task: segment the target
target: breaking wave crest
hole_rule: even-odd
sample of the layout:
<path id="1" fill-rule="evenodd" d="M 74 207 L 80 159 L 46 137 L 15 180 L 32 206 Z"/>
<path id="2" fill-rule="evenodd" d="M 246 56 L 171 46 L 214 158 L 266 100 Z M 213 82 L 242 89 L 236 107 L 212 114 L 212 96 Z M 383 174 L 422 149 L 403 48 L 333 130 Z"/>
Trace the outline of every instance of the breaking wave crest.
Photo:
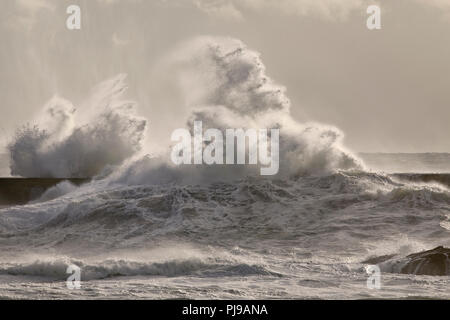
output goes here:
<path id="1" fill-rule="evenodd" d="M 324 238 L 323 243 L 333 242 L 334 237 L 346 232 L 350 238 L 378 238 L 380 232 L 409 232 L 415 230 L 431 237 L 446 231 L 450 192 L 431 186 L 417 187 L 398 183 L 384 175 L 361 172 L 340 172 L 327 176 L 311 176 L 288 180 L 266 179 L 258 177 L 250 177 L 230 183 L 222 182 L 186 186 L 169 184 L 157 185 L 124 186 L 120 184 L 111 184 L 106 181 L 95 181 L 88 185 L 79 187 L 67 194 L 51 200 L 55 193 L 66 191 L 60 186 L 48 194 L 49 200 L 45 202 L 39 201 L 29 205 L 0 209 L 0 241 L 7 243 L 10 237 L 17 236 L 16 243 L 26 248 L 30 245 L 45 248 L 48 244 L 62 248 L 100 248 L 104 249 L 139 248 L 170 239 L 195 239 L 200 242 L 224 244 L 235 241 L 256 241 L 260 239 L 285 239 L 298 240 L 306 236 Z"/>
<path id="2" fill-rule="evenodd" d="M 162 63 L 181 88 L 183 102 L 188 110 L 188 116 L 183 121 L 190 130 L 194 121 L 202 121 L 204 130 L 211 128 L 223 130 L 227 128 L 280 128 L 280 176 L 288 177 L 301 175 L 331 173 L 339 169 L 361 169 L 364 165 L 342 145 L 343 133 L 334 127 L 313 123 L 299 123 L 290 114 L 290 101 L 283 88 L 269 78 L 258 53 L 249 49 L 240 41 L 232 38 L 200 37 L 182 45 Z M 124 76 L 120 75 L 99 85 L 87 104 L 89 109 L 97 110 L 83 123 L 76 116 L 78 111 L 70 102 L 60 98 L 54 98 L 44 107 L 44 115 L 37 126 L 26 126 L 17 132 L 16 138 L 9 146 L 12 174 L 27 177 L 91 177 L 101 173 L 105 168 L 122 164 L 126 159 L 130 159 L 142 149 L 146 120 L 133 114 L 134 102 L 122 101 L 121 96 L 126 89 Z M 112 181 L 128 184 L 138 184 L 175 182 L 210 181 L 215 175 L 216 179 L 238 179 L 258 172 L 251 166 L 224 166 L 176 167 L 171 163 L 169 155 L 170 144 L 153 149 L 168 150 L 157 157 L 145 157 L 129 162 L 116 171 Z M 152 146 L 145 146 L 145 150 L 153 150 Z"/>
<path id="3" fill-rule="evenodd" d="M 215 128 L 223 131 L 228 128 L 276 128 L 280 130 L 280 170 L 278 177 L 287 177 L 311 174 L 321 174 L 332 173 L 339 169 L 362 169 L 363 163 L 342 145 L 343 133 L 334 127 L 313 123 L 299 123 L 290 114 L 290 101 L 285 92 L 285 88 L 278 85 L 266 75 L 266 71 L 258 53 L 249 49 L 239 40 L 228 38 L 200 37 L 179 47 L 173 54 L 168 56 L 165 66 L 176 78 L 181 88 L 183 99 L 189 110 L 185 126 L 192 131 L 194 121 L 201 121 L 204 129 Z M 143 158 L 131 164 L 116 176 L 116 181 L 128 183 L 168 182 L 193 183 L 239 179 L 248 175 L 254 175 L 257 171 L 249 166 L 238 166 L 216 165 L 212 167 L 204 166 L 175 167 L 165 159 L 169 158 L 167 154 L 159 158 Z"/>

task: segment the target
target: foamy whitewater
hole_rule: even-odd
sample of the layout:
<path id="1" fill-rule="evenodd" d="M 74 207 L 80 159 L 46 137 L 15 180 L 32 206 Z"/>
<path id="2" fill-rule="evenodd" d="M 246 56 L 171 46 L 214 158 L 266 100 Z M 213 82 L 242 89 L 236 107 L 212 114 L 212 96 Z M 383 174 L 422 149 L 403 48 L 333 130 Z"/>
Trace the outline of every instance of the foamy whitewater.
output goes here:
<path id="1" fill-rule="evenodd" d="M 166 57 L 163 66 L 179 81 L 189 113 L 184 122 L 190 129 L 194 120 L 202 120 L 204 128 L 280 128 L 280 173 L 273 177 L 260 177 L 254 166 L 175 166 L 169 161 L 170 146 L 150 146 L 147 137 L 152 135 L 151 120 L 137 115 L 134 102 L 125 99 L 126 77 L 121 75 L 100 84 L 86 101 L 81 117 L 78 107 L 60 97 L 54 97 L 44 108 L 41 119 L 19 130 L 15 138 L 9 145 L 11 174 L 26 177 L 94 177 L 92 181 L 79 187 L 64 181 L 46 192 L 28 205 L 0 208 L 0 297 L 5 298 L 252 298 L 395 298 L 421 297 L 450 298 L 448 287 L 449 276 L 428 276 L 397 273 L 405 255 L 439 246 L 450 247 L 450 196 L 448 186 L 439 183 L 407 182 L 369 169 L 342 144 L 343 134 L 336 128 L 315 123 L 300 123 L 291 117 L 289 100 L 284 89 L 269 78 L 258 53 L 249 49 L 240 41 L 228 38 L 201 37 L 184 44 Z M 388 261 L 382 264 L 381 290 L 367 289 L 366 259 L 392 254 Z M 66 269 L 71 263 L 81 267 L 81 290 L 68 290 Z"/>

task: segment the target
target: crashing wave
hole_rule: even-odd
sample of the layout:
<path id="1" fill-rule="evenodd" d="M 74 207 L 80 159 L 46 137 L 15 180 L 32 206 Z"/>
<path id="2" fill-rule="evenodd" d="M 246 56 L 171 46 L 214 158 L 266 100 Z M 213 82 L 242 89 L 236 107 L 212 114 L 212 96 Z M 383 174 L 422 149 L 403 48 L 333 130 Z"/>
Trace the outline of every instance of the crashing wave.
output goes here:
<path id="1" fill-rule="evenodd" d="M 26 177 L 51 177 L 64 178 L 91 177 L 98 174 L 109 165 L 120 165 L 125 160 L 140 150 L 146 127 L 146 120 L 134 114 L 135 103 L 120 99 L 126 88 L 124 75 L 119 75 L 113 79 L 103 82 L 88 102 L 87 106 L 93 113 L 85 123 L 77 115 L 77 110 L 69 101 L 56 97 L 50 100 L 44 108 L 43 116 L 38 121 L 38 125 L 26 125 L 17 131 L 14 139 L 8 146 L 10 161 L 11 174 Z"/>

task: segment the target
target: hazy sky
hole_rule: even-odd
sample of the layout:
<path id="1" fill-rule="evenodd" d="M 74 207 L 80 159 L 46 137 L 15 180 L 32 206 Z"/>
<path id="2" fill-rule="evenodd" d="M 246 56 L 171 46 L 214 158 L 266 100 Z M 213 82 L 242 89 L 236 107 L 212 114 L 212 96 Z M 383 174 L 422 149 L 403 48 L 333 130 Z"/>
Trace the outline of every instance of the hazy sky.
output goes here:
<path id="1" fill-rule="evenodd" d="M 165 106 L 163 97 L 171 92 L 161 92 L 155 70 L 163 57 L 182 41 L 198 35 L 215 35 L 236 37 L 260 53 L 269 76 L 286 87 L 292 103 L 292 112 L 299 121 L 312 120 L 335 125 L 344 131 L 346 145 L 356 151 L 413 152 L 450 152 L 450 0 L 384 0 L 376 1 L 354 0 L 142 0 L 3 0 L 0 15 L 0 134 L 4 140 L 19 125 L 35 118 L 44 104 L 56 93 L 78 104 L 87 96 L 96 83 L 120 73 L 127 73 L 130 86 L 129 96 L 140 104 L 140 113 L 149 117 L 151 132 L 168 123 L 176 109 Z M 366 9 L 369 4 L 379 4 L 382 9 L 382 30 L 370 31 L 366 28 Z M 81 7 L 82 30 L 72 32 L 66 28 L 66 7 L 74 3 Z"/>

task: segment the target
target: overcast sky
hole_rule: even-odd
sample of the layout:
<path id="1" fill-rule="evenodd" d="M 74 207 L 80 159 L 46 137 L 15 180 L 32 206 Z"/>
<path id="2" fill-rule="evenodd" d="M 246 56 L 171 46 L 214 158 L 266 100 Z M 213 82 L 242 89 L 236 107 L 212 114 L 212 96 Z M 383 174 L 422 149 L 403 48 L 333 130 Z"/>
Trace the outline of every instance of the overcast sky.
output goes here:
<path id="1" fill-rule="evenodd" d="M 144 0 L 3 0 L 0 15 L 0 134 L 4 140 L 18 126 L 35 118 L 44 104 L 56 93 L 78 104 L 82 101 L 96 83 L 120 73 L 127 73 L 130 86 L 129 96 L 140 104 L 140 113 L 150 118 L 150 132 L 167 123 L 175 110 L 166 109 L 154 73 L 159 61 L 181 41 L 200 35 L 215 35 L 236 37 L 260 53 L 269 76 L 286 87 L 292 103 L 292 112 L 299 121 L 311 120 L 335 125 L 344 131 L 346 145 L 355 151 L 408 152 L 450 152 L 450 0 L 383 0 L 377 1 L 355 0 Z M 366 28 L 366 6 L 378 3 L 382 9 L 382 30 L 370 31 Z M 71 3 L 81 6 L 82 30 L 72 32 L 66 28 L 66 9 Z"/>

